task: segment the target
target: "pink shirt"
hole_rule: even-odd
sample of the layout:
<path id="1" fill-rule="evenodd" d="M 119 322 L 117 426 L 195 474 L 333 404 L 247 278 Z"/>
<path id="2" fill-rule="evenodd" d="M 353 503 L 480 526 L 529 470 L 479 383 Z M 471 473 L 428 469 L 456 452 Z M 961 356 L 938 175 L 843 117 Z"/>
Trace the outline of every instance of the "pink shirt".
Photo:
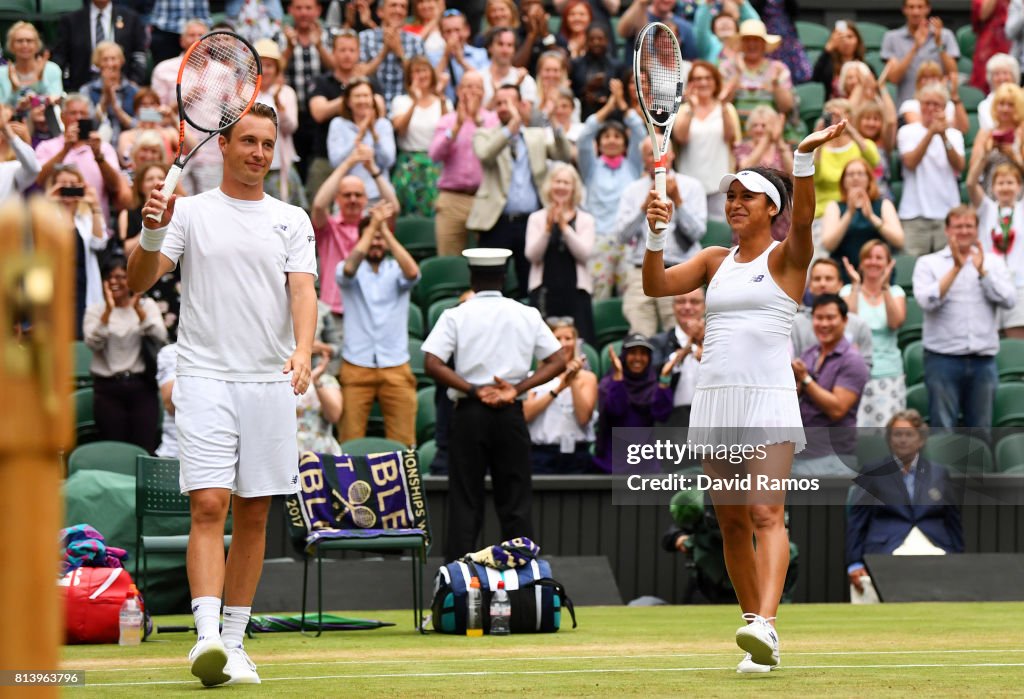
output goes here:
<path id="1" fill-rule="evenodd" d="M 482 170 L 480 162 L 473 149 L 472 141 L 477 127 L 474 123 L 464 123 L 454 139 L 448 139 L 447 131 L 454 128 L 458 113 L 451 111 L 441 117 L 435 129 L 433 140 L 428 151 L 432 160 L 442 165 L 442 170 L 437 184 L 439 189 L 460 191 L 472 194 L 476 191 L 482 179 Z M 501 125 L 495 112 L 481 110 L 482 128 L 492 128 Z"/>
<path id="2" fill-rule="evenodd" d="M 176 93 L 177 75 L 184 54 L 162 61 L 154 67 L 150 81 L 152 89 L 157 93 L 162 105 L 171 106 L 176 105 Z"/>
<path id="3" fill-rule="evenodd" d="M 74 164 L 82 174 L 87 184 L 94 188 L 98 196 L 105 220 L 109 220 L 110 214 L 109 196 L 104 185 L 102 174 L 91 149 L 88 144 L 82 144 L 69 151 L 62 162 L 68 164 Z M 64 145 L 64 135 L 39 142 L 35 150 L 37 160 L 42 165 L 49 161 L 61 151 Z M 119 173 L 121 172 L 116 152 L 112 146 L 104 142 L 101 146 L 101 151 L 107 163 Z"/>
<path id="4" fill-rule="evenodd" d="M 343 222 L 340 213 L 336 216 L 329 216 L 324 226 L 314 228 L 317 252 L 321 266 L 319 271 L 320 291 L 320 300 L 329 306 L 332 312 L 339 314 L 344 312 L 343 302 L 335 273 L 338 264 L 345 260 L 354 248 L 359 239 L 358 222 L 351 224 Z"/>

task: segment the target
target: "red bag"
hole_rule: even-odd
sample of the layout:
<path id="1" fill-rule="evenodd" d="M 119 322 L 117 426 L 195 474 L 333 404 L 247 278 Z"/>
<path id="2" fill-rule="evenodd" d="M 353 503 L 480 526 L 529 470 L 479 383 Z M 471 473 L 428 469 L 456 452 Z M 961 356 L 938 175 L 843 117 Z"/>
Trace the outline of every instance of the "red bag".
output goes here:
<path id="1" fill-rule="evenodd" d="M 122 568 L 80 567 L 70 572 L 58 581 L 58 586 L 65 591 L 65 627 L 67 644 L 95 644 L 118 643 L 120 634 L 119 623 L 119 612 L 133 582 L 128 571 Z"/>

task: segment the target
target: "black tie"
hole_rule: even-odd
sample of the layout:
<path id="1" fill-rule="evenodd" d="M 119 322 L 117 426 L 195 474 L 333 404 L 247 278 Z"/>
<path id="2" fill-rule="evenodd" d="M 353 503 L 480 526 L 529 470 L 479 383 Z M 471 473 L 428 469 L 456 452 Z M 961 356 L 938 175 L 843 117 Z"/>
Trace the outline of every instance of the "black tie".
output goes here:
<path id="1" fill-rule="evenodd" d="M 105 40 L 105 36 L 103 16 L 102 11 L 96 15 L 95 34 L 95 45 L 97 45 Z"/>

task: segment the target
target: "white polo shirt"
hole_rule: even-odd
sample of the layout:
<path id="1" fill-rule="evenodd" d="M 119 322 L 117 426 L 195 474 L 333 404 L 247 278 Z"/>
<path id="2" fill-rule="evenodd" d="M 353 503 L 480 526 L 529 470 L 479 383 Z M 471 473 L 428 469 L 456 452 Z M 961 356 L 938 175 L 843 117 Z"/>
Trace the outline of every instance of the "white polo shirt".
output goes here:
<path id="1" fill-rule="evenodd" d="M 904 184 L 898 212 L 900 219 L 926 218 L 936 220 L 943 219 L 948 211 L 961 203 L 958 176 L 948 162 L 945 145 L 941 137 L 933 135 L 922 160 L 915 169 L 904 168 Z M 913 151 L 927 134 L 927 129 L 922 123 L 913 123 L 902 126 L 898 132 L 898 150 L 901 156 Z M 956 129 L 948 128 L 945 135 L 955 151 L 962 156 L 965 152 L 963 134 Z"/>

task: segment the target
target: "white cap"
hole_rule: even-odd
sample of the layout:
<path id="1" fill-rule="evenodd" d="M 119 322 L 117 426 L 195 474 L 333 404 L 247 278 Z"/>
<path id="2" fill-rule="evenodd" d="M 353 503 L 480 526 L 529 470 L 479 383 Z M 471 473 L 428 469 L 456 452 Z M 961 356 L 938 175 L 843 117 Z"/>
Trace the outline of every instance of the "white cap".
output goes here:
<path id="1" fill-rule="evenodd" d="M 781 196 L 778 190 L 769 180 L 758 173 L 748 170 L 744 170 L 734 174 L 727 174 L 720 179 L 719 193 L 727 193 L 732 182 L 738 180 L 743 187 L 752 192 L 766 194 L 780 212 L 782 209 Z"/>
<path id="2" fill-rule="evenodd" d="M 512 251 L 505 248 L 473 248 L 464 250 L 461 254 L 467 259 L 468 263 L 471 267 L 503 267 L 506 265 L 508 258 L 512 256 Z"/>

